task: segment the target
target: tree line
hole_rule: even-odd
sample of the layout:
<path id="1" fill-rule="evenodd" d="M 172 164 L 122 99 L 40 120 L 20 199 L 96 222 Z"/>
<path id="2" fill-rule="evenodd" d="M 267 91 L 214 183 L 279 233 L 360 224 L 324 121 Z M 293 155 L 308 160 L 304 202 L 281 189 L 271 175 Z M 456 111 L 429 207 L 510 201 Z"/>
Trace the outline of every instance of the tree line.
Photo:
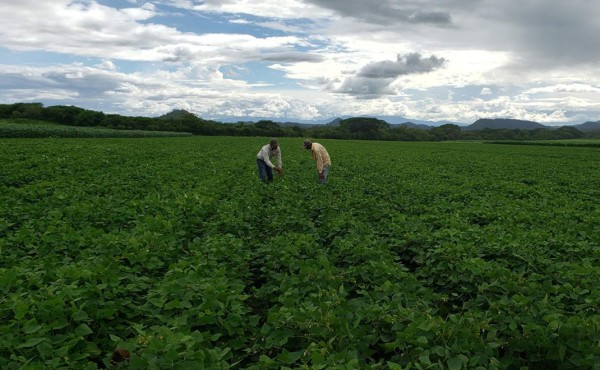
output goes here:
<path id="1" fill-rule="evenodd" d="M 600 138 L 600 131 L 585 133 L 574 127 L 565 126 L 555 129 L 547 129 L 543 128 L 531 130 L 515 129 L 490 129 L 463 131 L 458 125 L 446 124 L 426 130 L 399 125 L 393 126 L 380 119 L 364 117 L 357 117 L 339 120 L 339 125 L 315 125 L 306 127 L 283 125 L 270 120 L 262 120 L 253 123 L 243 122 L 228 124 L 210 120 L 206 120 L 184 110 L 177 110 L 160 117 L 135 117 L 104 113 L 72 106 L 61 105 L 44 107 L 43 103 L 16 103 L 12 104 L 0 104 L 0 119 L 23 119 L 44 121 L 73 126 L 103 127 L 121 130 L 139 130 L 188 132 L 194 135 L 215 136 L 252 136 L 297 137 L 368 140 L 416 141 L 477 140 L 549 140 L 583 138 Z"/>

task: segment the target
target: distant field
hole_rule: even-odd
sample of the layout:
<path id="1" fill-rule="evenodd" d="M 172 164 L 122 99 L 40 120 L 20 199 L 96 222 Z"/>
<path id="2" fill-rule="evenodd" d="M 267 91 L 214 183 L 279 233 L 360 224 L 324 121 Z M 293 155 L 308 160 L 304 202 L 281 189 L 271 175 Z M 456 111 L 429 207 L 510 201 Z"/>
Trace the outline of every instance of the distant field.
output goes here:
<path id="1" fill-rule="evenodd" d="M 268 138 L 186 137 L 135 139 L 0 139 L 0 342 L 0 369 L 107 368 L 114 348 L 124 348 L 132 354 L 127 369 L 230 369 L 334 368 L 415 369 L 592 369 L 600 362 L 600 151 L 594 148 L 491 145 L 479 143 L 412 143 L 322 140 L 333 160 L 329 184 L 319 187 L 310 154 L 300 146 L 303 139 L 281 139 L 285 175 L 267 186 L 257 180 L 255 155 Z"/>
<path id="2" fill-rule="evenodd" d="M 562 140 L 547 140 L 525 141 L 494 141 L 489 143 L 498 144 L 521 145 L 548 146 L 556 146 L 579 147 L 600 147 L 600 139 L 566 139 Z"/>
<path id="3" fill-rule="evenodd" d="M 38 121 L 22 121 L 6 120 L 0 119 L 0 138 L 42 138 L 46 137 L 67 138 L 114 138 L 159 137 L 190 136 L 190 133 L 155 131 L 129 130 L 118 130 L 105 128 L 91 127 L 85 127 L 61 125 Z"/>

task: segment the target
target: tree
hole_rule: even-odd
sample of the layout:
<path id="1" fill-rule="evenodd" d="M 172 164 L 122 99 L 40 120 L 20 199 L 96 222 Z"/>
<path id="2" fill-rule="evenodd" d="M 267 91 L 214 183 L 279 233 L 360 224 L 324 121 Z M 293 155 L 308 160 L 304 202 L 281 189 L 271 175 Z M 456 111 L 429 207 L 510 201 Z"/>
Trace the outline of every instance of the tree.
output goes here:
<path id="1" fill-rule="evenodd" d="M 75 117 L 85 109 L 73 106 L 52 106 L 46 108 L 44 112 L 44 120 L 66 125 L 75 125 Z"/>
<path id="2" fill-rule="evenodd" d="M 389 129 L 389 124 L 382 120 L 376 118 L 362 117 L 355 117 L 346 119 L 340 121 L 340 130 L 345 131 L 351 134 L 351 137 L 362 139 L 375 139 L 382 138 L 385 131 Z"/>
<path id="3" fill-rule="evenodd" d="M 255 123 L 255 127 L 266 131 L 274 131 L 281 130 L 281 126 L 277 123 L 273 121 L 269 120 L 261 120 Z"/>
<path id="4" fill-rule="evenodd" d="M 36 120 L 41 120 L 43 117 L 43 112 L 44 108 L 42 103 L 15 103 L 13 107 L 10 117 L 13 118 L 20 118 Z"/>
<path id="5" fill-rule="evenodd" d="M 123 116 L 116 114 L 107 114 L 109 115 L 105 115 L 103 120 L 101 124 L 102 126 L 110 128 L 120 129 L 124 128 L 123 121 Z"/>
<path id="6" fill-rule="evenodd" d="M 445 124 L 438 127 L 431 128 L 431 131 L 436 140 L 455 140 L 461 138 L 461 130 L 458 125 L 450 124 Z"/>
<path id="7" fill-rule="evenodd" d="M 556 130 L 561 138 L 564 139 L 570 139 L 581 138 L 585 136 L 585 134 L 581 131 L 574 127 L 564 126 L 562 127 L 561 127 Z"/>
<path id="8" fill-rule="evenodd" d="M 74 118 L 74 124 L 77 126 L 100 126 L 104 119 L 104 113 L 88 110 L 83 110 L 77 114 Z"/>

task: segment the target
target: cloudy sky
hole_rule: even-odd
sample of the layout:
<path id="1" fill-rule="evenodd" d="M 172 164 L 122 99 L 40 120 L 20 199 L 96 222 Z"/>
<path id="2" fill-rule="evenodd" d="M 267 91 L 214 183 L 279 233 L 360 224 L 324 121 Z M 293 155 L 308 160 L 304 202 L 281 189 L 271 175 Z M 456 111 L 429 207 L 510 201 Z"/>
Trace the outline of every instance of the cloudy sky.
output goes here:
<path id="1" fill-rule="evenodd" d="M 376 0 L 78 0 L 18 0 L 1 2 L 0 19 L 0 103 L 40 102 L 46 105 L 70 105 L 122 115 L 156 116 L 181 108 L 205 118 L 224 120 L 252 117 L 282 121 L 323 120 L 344 116 L 399 116 L 414 120 L 447 121 L 469 124 L 480 118 L 504 117 L 531 120 L 552 125 L 600 120 L 600 1 L 594 0 Z"/>

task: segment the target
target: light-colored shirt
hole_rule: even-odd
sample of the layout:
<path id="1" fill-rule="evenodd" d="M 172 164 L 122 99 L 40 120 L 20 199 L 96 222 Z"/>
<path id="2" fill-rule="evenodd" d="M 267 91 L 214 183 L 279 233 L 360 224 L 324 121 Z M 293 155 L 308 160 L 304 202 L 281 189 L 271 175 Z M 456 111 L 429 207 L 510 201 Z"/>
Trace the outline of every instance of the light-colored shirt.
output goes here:
<path id="1" fill-rule="evenodd" d="M 317 143 L 312 143 L 311 150 L 312 156 L 316 163 L 317 169 L 319 174 L 323 172 L 323 168 L 327 165 L 331 165 L 331 161 L 329 155 L 327 151 L 321 144 Z"/>
<path id="2" fill-rule="evenodd" d="M 270 168 L 274 168 L 275 166 L 271 161 L 272 157 L 276 157 L 278 163 L 277 167 L 282 168 L 282 164 L 281 149 L 279 145 L 275 150 L 271 150 L 270 144 L 268 144 L 263 146 L 260 150 L 257 155 L 257 159 L 263 160 Z"/>

